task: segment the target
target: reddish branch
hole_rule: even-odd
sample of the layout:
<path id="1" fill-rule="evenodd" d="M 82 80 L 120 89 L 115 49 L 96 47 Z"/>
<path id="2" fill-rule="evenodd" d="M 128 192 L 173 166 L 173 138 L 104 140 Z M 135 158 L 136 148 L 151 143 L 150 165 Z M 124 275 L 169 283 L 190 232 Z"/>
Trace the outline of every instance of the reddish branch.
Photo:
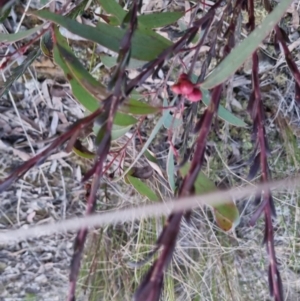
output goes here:
<path id="1" fill-rule="evenodd" d="M 96 207 L 97 193 L 100 186 L 100 181 L 103 174 L 103 165 L 110 148 L 111 139 L 111 135 L 114 117 L 117 111 L 119 105 L 123 102 L 124 98 L 122 92 L 125 88 L 125 71 L 130 59 L 131 42 L 134 32 L 137 27 L 137 15 L 139 4 L 139 0 L 135 0 L 132 5 L 132 9 L 128 12 L 129 18 L 129 27 L 121 41 L 118 60 L 119 63 L 115 74 L 112 79 L 112 83 L 114 88 L 113 94 L 110 98 L 106 99 L 104 105 L 107 116 L 106 123 L 100 130 L 97 138 L 101 138 L 96 150 L 97 158 L 92 169 L 93 171 L 93 180 L 90 193 L 87 202 L 86 215 L 89 215 L 93 213 Z M 85 227 L 77 232 L 77 234 L 74 245 L 74 252 L 71 263 L 69 281 L 70 282 L 69 287 L 68 301 L 75 301 L 76 286 L 78 274 L 79 274 L 81 259 L 86 239 L 89 230 Z"/>
<path id="2" fill-rule="evenodd" d="M 259 60 L 256 50 L 252 55 L 252 92 L 250 97 L 248 109 L 253 120 L 253 129 L 257 147 L 254 152 L 259 151 L 254 160 L 249 174 L 250 178 L 253 178 L 258 171 L 260 165 L 261 173 L 261 180 L 263 184 L 271 180 L 267 157 L 269 152 L 265 129 L 264 125 L 265 119 L 263 105 L 259 85 L 259 77 L 258 73 L 259 67 Z M 272 218 L 276 214 L 272 196 L 270 190 L 266 190 L 261 193 L 261 203 L 253 217 L 250 223 L 254 224 L 254 223 L 264 211 L 265 221 L 265 231 L 264 242 L 266 245 L 269 258 L 269 270 L 268 275 L 270 295 L 274 297 L 275 301 L 283 301 L 282 283 L 277 265 L 274 242 L 274 234 Z M 249 27 L 252 32 L 255 28 L 254 1 L 252 0 L 248 2 Z"/>
<path id="3" fill-rule="evenodd" d="M 103 106 L 89 116 L 79 120 L 42 152 L 23 164 L 18 168 L 8 177 L 0 183 L 0 191 L 6 190 L 9 186 L 31 168 L 42 163 L 54 150 L 72 138 L 71 145 L 75 140 L 74 136 L 77 138 L 81 130 L 90 125 L 96 119 L 100 117 L 106 122 L 98 136 L 100 142 L 97 146 L 96 155 L 96 159 L 93 167 L 84 178 L 85 180 L 90 176 L 94 175 L 93 183 L 87 203 L 86 214 L 91 214 L 94 209 L 96 201 L 96 196 L 103 170 L 103 166 L 110 146 L 112 122 L 119 105 L 122 103 L 134 88 L 144 82 L 148 77 L 161 68 L 167 58 L 172 54 L 177 54 L 187 44 L 191 41 L 205 21 L 209 19 L 207 16 L 200 20 L 187 30 L 182 38 L 160 54 L 158 58 L 147 64 L 139 75 L 127 84 L 124 80 L 124 71 L 129 59 L 130 46 L 131 40 L 135 27 L 133 13 L 130 18 L 130 22 L 128 31 L 121 43 L 121 55 L 119 59 L 119 66 L 117 76 L 114 78 L 115 82 L 114 92 L 108 98 L 103 101 Z M 71 264 L 69 294 L 68 301 L 75 301 L 76 280 L 77 281 L 83 249 L 87 234 L 87 228 L 83 228 L 77 234 L 74 245 L 74 253 Z M 169 253 L 171 258 L 172 252 Z"/>
<path id="4" fill-rule="evenodd" d="M 181 220 L 185 212 L 180 212 L 176 213 L 173 213 L 169 216 L 165 226 L 157 241 L 155 249 L 149 255 L 153 255 L 156 250 L 161 249 L 161 252 L 156 260 L 145 276 L 134 296 L 134 301 L 158 301 L 160 297 L 163 285 L 164 272 L 168 266 L 172 258 L 178 234 L 179 233 Z M 194 184 L 201 169 L 203 164 L 207 140 L 210 130 L 213 118 L 218 109 L 220 101 L 222 88 L 222 84 L 215 87 L 212 91 L 210 104 L 197 124 L 196 123 L 195 129 L 199 134 L 196 141 L 195 150 L 189 171 L 178 190 L 178 196 L 181 197 L 191 194 L 194 190 Z M 217 2 L 211 9 L 209 13 L 210 16 L 214 16 L 215 11 L 221 2 Z M 207 18 L 204 22 L 202 19 L 197 22 L 203 22 L 207 28 L 211 25 L 212 20 Z M 200 40 L 199 45 L 203 43 L 203 39 Z"/>
<path id="5" fill-rule="evenodd" d="M 141 84 L 151 75 L 157 73 L 171 54 L 176 54 L 186 49 L 185 47 L 195 36 L 201 27 L 205 34 L 196 47 L 195 57 L 191 65 L 190 74 L 196 61 L 198 52 L 213 21 L 216 9 L 221 5 L 222 0 L 220 0 L 211 7 L 207 14 L 197 21 L 188 29 L 180 40 L 165 50 L 154 60 L 146 64 L 141 72 L 137 77 L 126 83 L 125 70 L 130 58 L 131 40 L 137 25 L 137 11 L 141 4 L 140 0 L 135 0 L 131 9 L 126 18 L 127 31 L 121 42 L 118 61 L 119 63 L 110 85 L 113 91 L 111 95 L 103 101 L 103 106 L 89 116 L 79 120 L 42 152 L 26 162 L 0 183 L 0 192 L 6 189 L 15 181 L 31 168 L 40 164 L 58 147 L 70 140 L 69 147 L 75 142 L 81 130 L 92 124 L 96 118 L 101 118 L 104 125 L 98 135 L 98 142 L 96 152 L 96 159 L 94 165 L 89 172 L 85 175 L 84 180 L 94 176 L 90 193 L 87 200 L 86 214 L 93 213 L 96 202 L 96 196 L 103 173 L 103 166 L 110 148 L 112 126 L 114 117 L 119 107 L 135 87 Z M 184 212 L 171 214 L 157 242 L 155 250 L 151 254 L 161 248 L 161 252 L 142 282 L 134 297 L 136 301 L 157 301 L 161 295 L 164 273 L 170 262 L 172 257 L 180 227 L 180 223 Z M 252 82 L 253 88 L 249 102 L 249 110 L 253 120 L 253 132 L 259 152 L 254 154 L 254 160 L 250 172 L 251 177 L 257 173 L 260 167 L 262 173 L 261 181 L 266 182 L 270 181 L 270 176 L 267 159 L 268 149 L 264 125 L 264 113 L 259 86 L 258 67 L 258 57 L 255 51 L 252 56 L 253 63 L 252 72 Z M 208 134 L 209 134 L 213 118 L 218 109 L 222 88 L 221 84 L 212 90 L 210 104 L 194 128 L 194 132 L 199 133 L 195 145 L 195 149 L 190 169 L 179 188 L 178 194 L 179 198 L 193 193 L 195 181 L 202 167 Z M 270 291 L 277 301 L 283 300 L 282 293 L 282 287 L 275 254 L 272 215 L 276 215 L 271 193 L 268 189 L 261 196 L 262 202 L 252 220 L 253 224 L 264 211 L 265 217 L 265 236 L 264 241 L 267 245 L 267 249 L 269 256 L 269 275 Z M 77 234 L 74 245 L 74 254 L 72 259 L 70 275 L 69 301 L 74 301 L 76 285 L 83 250 L 88 230 L 87 228 L 82 228 Z M 234 7 L 232 20 L 225 35 L 227 39 L 223 56 L 227 55 L 235 45 L 234 36 L 236 19 L 242 7 L 247 7 L 249 16 L 249 26 L 252 32 L 255 28 L 254 7 L 254 0 L 249 0 L 247 5 L 245 0 L 237 0 Z M 295 76 L 297 101 L 300 99 L 300 74 L 283 39 L 280 28 L 276 25 L 275 30 L 277 40 L 282 48 L 289 66 Z M 203 79 L 210 62 L 209 58 L 202 69 L 199 80 Z M 216 42 L 213 41 L 209 57 L 215 56 L 215 48 Z M 264 1 L 267 11 L 271 10 L 268 0 Z M 230 2 L 224 12 L 230 13 Z M 221 28 L 222 21 L 220 21 L 218 28 Z"/>

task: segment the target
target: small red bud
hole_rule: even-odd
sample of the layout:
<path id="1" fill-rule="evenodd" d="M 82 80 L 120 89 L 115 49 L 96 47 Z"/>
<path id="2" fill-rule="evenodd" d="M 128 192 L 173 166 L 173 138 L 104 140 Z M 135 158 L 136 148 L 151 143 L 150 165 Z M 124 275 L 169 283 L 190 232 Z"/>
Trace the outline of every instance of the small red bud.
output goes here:
<path id="1" fill-rule="evenodd" d="M 187 99 L 192 102 L 197 102 L 201 100 L 202 98 L 202 93 L 198 88 L 194 88 L 192 92 L 186 96 Z"/>
<path id="2" fill-rule="evenodd" d="M 187 80 L 183 79 L 185 80 L 180 80 L 181 90 L 182 94 L 187 95 L 193 92 L 194 86 L 189 80 Z"/>
<path id="3" fill-rule="evenodd" d="M 183 73 L 179 76 L 179 80 L 187 79 L 188 81 L 188 75 L 186 73 Z"/>
<path id="4" fill-rule="evenodd" d="M 181 84 L 179 83 L 174 84 L 172 87 L 171 85 L 171 90 L 176 94 L 182 94 L 181 88 Z"/>

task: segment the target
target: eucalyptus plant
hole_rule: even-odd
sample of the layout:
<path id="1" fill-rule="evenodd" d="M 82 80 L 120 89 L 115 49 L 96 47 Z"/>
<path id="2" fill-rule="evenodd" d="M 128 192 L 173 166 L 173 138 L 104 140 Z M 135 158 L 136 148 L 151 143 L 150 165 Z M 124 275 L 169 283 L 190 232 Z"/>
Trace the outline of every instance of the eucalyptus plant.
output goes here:
<path id="1" fill-rule="evenodd" d="M 258 59 L 257 50 L 260 43 L 273 31 L 295 80 L 295 100 L 299 103 L 300 77 L 298 69 L 285 42 L 283 29 L 277 24 L 293 0 L 282 1 L 273 9 L 268 0 L 263 1 L 268 15 L 257 28 L 254 11 L 254 0 L 246 0 L 226 1 L 221 18 L 215 21 L 217 11 L 223 4 L 222 0 L 216 1 L 204 15 L 190 24 L 174 44 L 151 29 L 175 23 L 183 14 L 181 12 L 154 14 L 149 16 L 139 14 L 143 0 L 133 0 L 128 11 L 124 10 L 116 1 L 99 0 L 99 4 L 107 14 L 102 14 L 101 18 L 106 22 L 101 22 L 95 27 L 79 23 L 74 18 L 85 8 L 86 0 L 79 3 L 76 10 L 68 13 L 63 9 L 55 13 L 47 9 L 32 11 L 30 13 L 43 20 L 43 24 L 32 29 L 14 34 L 0 34 L 1 45 L 8 45 L 35 34 L 33 41 L 40 40 L 41 50 L 37 49 L 27 57 L 22 66 L 18 67 L 0 92 L 2 96 L 41 52 L 51 55 L 56 64 L 60 66 L 71 86 L 73 94 L 78 101 L 88 112 L 87 116 L 77 121 L 41 152 L 17 168 L 6 178 L 0 182 L 0 192 L 5 190 L 32 168 L 39 165 L 61 146 L 68 152 L 73 150 L 80 155 L 94 160 L 93 166 L 83 177 L 82 182 L 93 179 L 87 198 L 86 215 L 92 214 L 95 210 L 97 195 L 103 175 L 107 171 L 104 166 L 111 148 L 112 141 L 120 137 L 134 127 L 138 127 L 146 114 L 163 114 L 134 162 L 123 172 L 122 177 L 140 193 L 153 201 L 159 201 L 159 197 L 142 181 L 143 177 L 134 167 L 135 162 L 143 155 L 152 160 L 148 148 L 158 131 L 164 126 L 168 129 L 171 125 L 168 105 L 173 106 L 177 99 L 185 98 L 197 106 L 202 101 L 206 108 L 195 124 L 190 125 L 190 132 L 185 133 L 185 140 L 191 132 L 197 136 L 192 149 L 182 148 L 180 153 L 181 161 L 175 168 L 173 152 L 168 155 L 168 178 L 170 187 L 174 190 L 175 198 L 208 192 L 217 189 L 214 185 L 202 172 L 208 137 L 211 131 L 213 119 L 216 116 L 236 126 L 245 126 L 244 122 L 229 112 L 220 105 L 222 91 L 227 80 L 250 56 L 252 60 L 252 90 L 248 102 L 248 111 L 253 123 L 252 135 L 255 146 L 251 160 L 249 179 L 253 178 L 261 170 L 260 180 L 264 183 L 271 180 L 268 158 L 270 153 L 265 127 L 265 117 L 258 73 Z M 189 216 L 191 212 L 177 212 L 170 214 L 153 250 L 149 254 L 148 259 L 158 252 L 157 258 L 145 275 L 133 298 L 137 301 L 152 301 L 159 300 L 162 291 L 164 275 L 172 259 L 182 219 Z M 135 89 L 140 86 L 151 76 L 155 77 L 162 68 L 175 56 L 194 50 L 194 55 L 186 73 L 182 72 L 172 90 L 176 96 L 171 103 L 158 108 L 141 101 L 141 96 Z M 66 39 L 61 33 L 61 28 L 101 45 L 118 54 L 114 71 L 107 87 L 101 84 L 85 69 L 68 44 Z M 258 192 L 256 200 L 259 204 L 251 220 L 252 226 L 262 214 L 265 220 L 265 236 L 264 240 L 269 258 L 269 284 L 270 294 L 277 301 L 284 300 L 282 285 L 275 252 L 273 223 L 271 218 L 277 216 L 271 190 Z M 225 17 L 230 19 L 227 31 L 221 36 L 224 40 L 223 57 L 213 71 L 208 75 L 212 59 L 216 57 L 217 33 L 212 36 L 206 60 L 203 64 L 200 76 L 195 76 L 194 67 L 201 47 L 206 41 L 214 22 L 217 28 L 221 28 Z M 76 285 L 87 235 L 89 229 L 83 227 L 76 235 L 69 279 L 70 285 L 68 300 L 75 301 Z M 239 221 L 239 213 L 233 201 L 224 200 L 224 204 L 212 208 L 219 227 L 227 231 L 235 227 Z M 249 36 L 237 45 L 235 39 L 236 21 L 242 10 L 248 15 L 248 24 Z M 82 131 L 94 125 L 95 143 L 95 152 L 88 152 L 80 142 L 80 135 Z M 143 62 L 138 74 L 133 79 L 129 79 L 126 72 L 128 65 L 135 59 Z M 200 37 L 196 45 L 189 49 L 191 43 L 200 32 Z M 177 182 L 174 176 L 177 170 L 182 180 Z M 24 54 L 28 44 L 17 50 Z M 2 13 L 8 9 L 5 5 Z"/>

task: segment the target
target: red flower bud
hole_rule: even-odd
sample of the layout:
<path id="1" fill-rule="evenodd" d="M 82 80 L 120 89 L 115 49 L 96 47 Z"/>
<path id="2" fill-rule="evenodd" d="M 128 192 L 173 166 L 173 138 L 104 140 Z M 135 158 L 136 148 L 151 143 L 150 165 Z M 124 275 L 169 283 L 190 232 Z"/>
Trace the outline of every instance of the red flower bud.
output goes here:
<path id="1" fill-rule="evenodd" d="M 171 90 L 176 94 L 182 94 L 181 88 L 181 84 L 179 83 L 174 84 L 172 87 L 171 85 Z"/>
<path id="2" fill-rule="evenodd" d="M 181 90 L 182 94 L 187 95 L 193 92 L 194 86 L 189 80 L 183 79 L 184 80 L 180 80 Z"/>
<path id="3" fill-rule="evenodd" d="M 192 92 L 186 96 L 187 99 L 192 102 L 197 102 L 201 100 L 202 98 L 202 93 L 198 88 L 194 88 Z"/>
<path id="4" fill-rule="evenodd" d="M 188 81 L 188 75 L 186 73 L 183 73 L 179 76 L 179 80 L 187 79 Z"/>

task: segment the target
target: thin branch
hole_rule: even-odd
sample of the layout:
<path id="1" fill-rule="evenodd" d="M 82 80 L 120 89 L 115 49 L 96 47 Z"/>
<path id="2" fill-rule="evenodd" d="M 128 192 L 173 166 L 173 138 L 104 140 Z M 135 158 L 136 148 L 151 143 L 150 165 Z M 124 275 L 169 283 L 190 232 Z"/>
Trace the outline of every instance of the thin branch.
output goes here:
<path id="1" fill-rule="evenodd" d="M 197 208 L 200 206 L 209 205 L 213 206 L 228 201 L 229 198 L 233 198 L 247 201 L 248 197 L 259 194 L 264 190 L 270 190 L 280 192 L 295 189 L 300 186 L 300 176 L 284 179 L 266 183 L 261 183 L 257 185 L 248 185 L 244 187 L 237 187 L 226 190 L 218 191 L 202 195 L 187 196 L 174 199 L 170 199 L 160 203 L 154 203 L 142 206 L 124 209 L 119 209 L 114 211 L 77 218 L 73 218 L 50 224 L 33 226 L 27 229 L 23 228 L 15 230 L 9 230 L 0 232 L 0 241 L 4 242 L 20 241 L 35 237 L 39 237 L 43 235 L 51 235 L 55 233 L 61 233 L 71 231 L 76 231 L 84 227 L 100 227 L 112 224 L 123 223 L 150 217 L 158 217 L 169 214 L 170 211 L 175 212 Z"/>
<path id="2" fill-rule="evenodd" d="M 264 125 L 265 119 L 263 106 L 259 84 L 259 74 L 258 76 L 259 62 L 257 52 L 256 50 L 252 55 L 252 84 L 253 88 L 249 104 L 250 114 L 253 120 L 257 144 L 260 150 L 259 155 L 258 153 L 259 159 L 256 163 L 260 163 L 261 173 L 261 183 L 267 183 L 270 179 L 270 173 L 267 159 L 269 151 Z M 283 295 L 281 279 L 277 265 L 274 242 L 274 232 L 272 218 L 275 214 L 275 209 L 273 200 L 270 189 L 266 189 L 261 192 L 262 203 L 258 208 L 251 221 L 252 225 L 264 210 L 265 222 L 265 233 L 264 242 L 266 246 L 269 259 L 269 271 L 268 275 L 270 296 L 274 296 L 275 301 L 283 301 Z M 248 11 L 249 17 L 249 26 L 251 31 L 255 31 L 254 0 L 248 1 L 249 7 Z M 254 169 L 258 172 L 258 167 Z M 270 6 L 265 4 L 266 8 Z"/>

